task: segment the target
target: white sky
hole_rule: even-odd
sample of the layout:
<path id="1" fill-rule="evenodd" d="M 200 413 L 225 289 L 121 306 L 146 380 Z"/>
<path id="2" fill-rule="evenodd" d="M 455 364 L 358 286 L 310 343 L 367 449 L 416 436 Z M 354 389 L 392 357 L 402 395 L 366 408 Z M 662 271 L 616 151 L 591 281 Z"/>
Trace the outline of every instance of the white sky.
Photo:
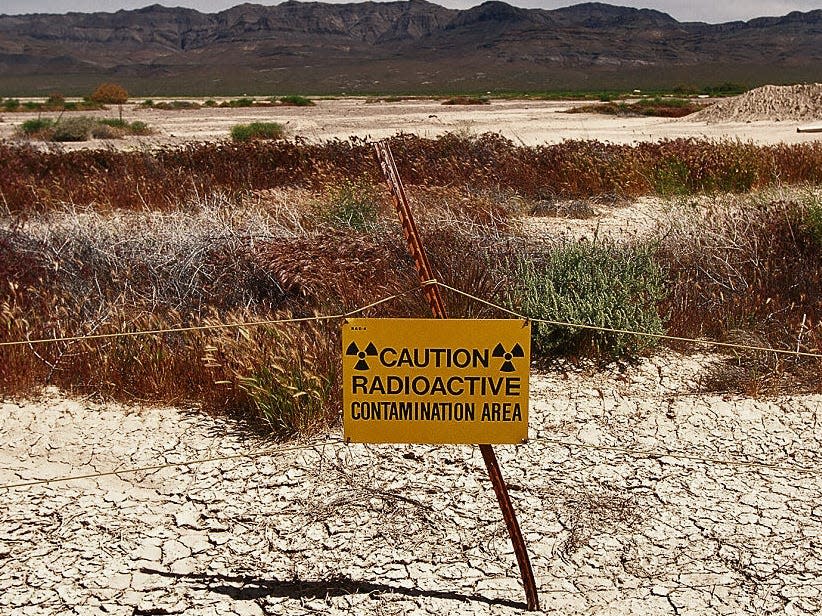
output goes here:
<path id="1" fill-rule="evenodd" d="M 680 21 L 703 21 L 711 23 L 750 19 L 763 16 L 781 16 L 793 11 L 808 11 L 822 8 L 822 0 L 611 0 L 610 4 L 642 8 L 653 8 L 669 14 Z M 202 12 L 216 12 L 244 2 L 241 0 L 62 0 L 0 0 L 0 14 L 39 13 L 63 13 L 69 11 L 80 11 L 87 12 L 100 11 L 113 12 L 120 9 L 133 9 L 155 4 L 170 6 L 183 6 L 196 9 Z M 522 7 L 551 9 L 579 3 L 573 0 L 506 0 L 511 4 Z M 433 0 L 438 4 L 452 8 L 467 8 L 482 3 L 477 0 Z M 258 4 L 278 4 L 269 0 L 248 0 Z M 335 3 L 341 0 L 327 0 Z"/>

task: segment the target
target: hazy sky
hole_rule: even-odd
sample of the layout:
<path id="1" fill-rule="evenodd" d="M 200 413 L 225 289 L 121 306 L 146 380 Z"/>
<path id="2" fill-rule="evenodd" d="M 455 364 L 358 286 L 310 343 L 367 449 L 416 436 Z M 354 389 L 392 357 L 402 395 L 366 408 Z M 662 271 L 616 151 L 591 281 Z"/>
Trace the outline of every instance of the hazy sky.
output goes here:
<path id="1" fill-rule="evenodd" d="M 640 8 L 653 8 L 667 13 L 681 21 L 704 21 L 712 23 L 749 19 L 762 16 L 780 16 L 793 11 L 807 11 L 822 8 L 822 0 L 611 0 L 607 3 Z M 123 0 L 0 0 L 0 14 L 29 13 L 60 13 L 70 11 L 115 11 L 119 9 L 131 9 L 159 3 L 168 6 L 185 6 L 205 12 L 215 12 L 240 4 L 243 0 Z M 531 8 L 555 8 L 580 3 L 573 0 L 507 0 L 509 4 Z M 482 0 L 432 0 L 438 4 L 452 8 L 466 8 L 480 4 Z M 278 4 L 267 0 L 249 1 L 259 4 Z M 336 2 L 349 0 L 324 0 Z"/>

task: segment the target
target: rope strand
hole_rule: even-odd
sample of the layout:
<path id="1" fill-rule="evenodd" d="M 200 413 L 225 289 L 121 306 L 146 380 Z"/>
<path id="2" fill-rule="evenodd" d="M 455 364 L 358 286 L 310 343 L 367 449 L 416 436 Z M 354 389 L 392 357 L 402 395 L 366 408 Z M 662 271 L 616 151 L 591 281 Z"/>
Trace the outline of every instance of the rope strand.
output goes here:
<path id="1" fill-rule="evenodd" d="M 94 479 L 109 476 L 116 476 L 141 472 L 151 472 L 169 468 L 174 468 L 184 466 L 192 466 L 209 462 L 222 461 L 238 459 L 250 459 L 292 451 L 310 449 L 320 445 L 332 443 L 343 443 L 342 438 L 333 440 L 319 441 L 314 443 L 285 447 L 264 449 L 256 452 L 234 454 L 191 460 L 180 462 L 106 471 L 101 472 L 39 480 L 35 480 L 5 485 L 0 485 L 0 489 L 7 489 L 37 486 L 86 479 Z"/>
<path id="2" fill-rule="evenodd" d="M 371 303 L 348 312 L 336 314 L 310 317 L 300 317 L 205 325 L 155 329 L 151 330 L 140 330 L 132 332 L 116 332 L 101 334 L 92 334 L 72 336 L 0 342 L 0 347 L 9 346 L 16 346 L 101 339 L 109 339 L 114 338 L 187 332 L 262 326 L 279 324 L 339 320 L 350 317 L 383 304 L 400 298 L 418 290 L 422 287 L 417 286 L 383 298 Z"/>
<path id="3" fill-rule="evenodd" d="M 0 347 L 4 347 L 125 337 L 132 336 L 155 335 L 247 327 L 252 327 L 291 323 L 339 320 L 359 314 L 369 309 L 394 300 L 429 286 L 435 285 L 522 320 L 558 327 L 564 327 L 609 333 L 634 336 L 713 347 L 751 351 L 817 359 L 822 359 L 822 353 L 785 349 L 701 339 L 578 323 L 545 319 L 525 315 L 452 286 L 435 279 L 424 281 L 418 286 L 406 290 L 345 313 L 308 317 L 290 318 L 170 328 L 129 332 L 116 332 L 105 334 L 94 334 L 0 342 Z"/>
<path id="4" fill-rule="evenodd" d="M 811 358 L 822 359 L 822 353 L 807 352 L 759 346 L 691 338 L 631 330 L 537 318 L 524 315 L 439 281 L 427 281 L 427 283 L 435 284 L 441 287 L 520 319 L 560 327 L 564 327 L 651 338 L 670 341 L 717 347 L 770 353 Z"/>

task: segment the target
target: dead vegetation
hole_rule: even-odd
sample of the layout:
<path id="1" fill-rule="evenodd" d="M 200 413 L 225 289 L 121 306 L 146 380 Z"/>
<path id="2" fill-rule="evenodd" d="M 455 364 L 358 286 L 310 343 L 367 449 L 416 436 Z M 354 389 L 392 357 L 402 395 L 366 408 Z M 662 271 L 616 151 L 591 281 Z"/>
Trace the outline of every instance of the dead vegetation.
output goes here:
<path id="1" fill-rule="evenodd" d="M 3 216 L 0 231 L 0 340 L 7 341 L 222 324 L 342 313 L 395 293 L 403 297 L 369 310 L 366 316 L 428 316 L 427 306 L 415 288 L 416 276 L 367 144 L 358 141 L 312 144 L 286 141 L 269 144 L 214 144 L 148 153 L 42 151 L 0 143 Z M 422 139 L 408 136 L 394 139 L 395 152 L 439 280 L 520 311 L 530 284 L 556 289 L 588 288 L 604 302 L 629 288 L 646 299 L 664 289 L 659 305 L 645 301 L 634 321 L 618 322 L 607 316 L 603 326 L 662 327 L 670 334 L 819 352 L 822 331 L 820 198 L 817 188 L 784 190 L 781 194 L 745 194 L 751 187 L 781 181 L 820 183 L 820 145 L 759 147 L 743 143 L 706 143 L 682 140 L 630 147 L 580 141 L 538 148 L 518 148 L 500 137 Z M 5 395 L 26 393 L 47 383 L 77 393 L 176 403 L 196 402 L 208 410 L 243 417 L 285 436 L 319 430 L 336 421 L 339 401 L 338 326 L 334 321 L 303 324 L 205 329 L 148 336 L 93 339 L 0 348 L 0 389 Z M 601 252 L 549 241 L 537 245 L 521 235 L 519 219 L 529 213 L 576 216 L 593 206 L 606 209 L 647 191 L 670 195 L 680 209 L 694 208 L 693 217 Z M 774 390 L 773 383 L 819 389 L 819 362 L 811 359 L 752 362 L 743 355 L 737 360 L 746 372 L 714 379 L 732 388 L 763 393 Z M 545 354 L 589 354 L 606 359 L 642 347 L 586 336 L 584 346 L 566 331 L 546 332 Z M 499 317 L 494 309 L 447 292 L 448 313 L 456 317 Z M 591 274 L 591 260 L 619 255 L 627 265 L 598 283 Z M 689 205 L 687 194 L 710 190 L 711 207 Z M 568 278 L 558 285 L 546 264 L 559 259 Z M 558 318 L 549 304 L 536 303 L 531 317 Z M 637 263 L 660 278 L 652 291 Z M 554 303 L 568 307 L 572 296 L 562 291 Z"/>
<path id="2" fill-rule="evenodd" d="M 498 135 L 487 134 L 476 137 L 447 134 L 433 140 L 405 134 L 390 140 L 401 174 L 407 185 L 430 187 L 467 187 L 474 191 L 502 190 L 537 199 L 584 199 L 605 195 L 626 198 L 655 194 L 663 196 L 715 192 L 744 192 L 772 185 L 822 182 L 822 143 L 765 146 L 729 141 L 720 142 L 679 139 L 625 146 L 594 141 L 571 141 L 536 147 L 521 147 Z M 382 183 L 368 141 L 354 138 L 346 141 L 334 140 L 317 144 L 296 140 L 204 143 L 146 151 L 119 152 L 109 150 L 43 151 L 27 145 L 0 143 L 0 196 L 11 214 L 24 216 L 67 204 L 98 209 L 174 210 L 217 193 L 237 196 L 252 191 L 291 187 L 318 189 L 354 180 L 378 186 Z"/>

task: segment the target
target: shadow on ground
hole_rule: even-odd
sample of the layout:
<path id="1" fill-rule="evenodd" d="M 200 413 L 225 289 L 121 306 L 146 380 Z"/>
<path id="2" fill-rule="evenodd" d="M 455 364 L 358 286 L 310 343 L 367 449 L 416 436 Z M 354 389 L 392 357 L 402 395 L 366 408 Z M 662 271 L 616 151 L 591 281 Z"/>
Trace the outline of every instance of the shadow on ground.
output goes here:
<path id="1" fill-rule="evenodd" d="M 398 594 L 410 597 L 424 597 L 505 606 L 517 609 L 525 609 L 525 603 L 503 599 L 493 599 L 477 595 L 469 595 L 458 592 L 420 589 L 351 579 L 350 577 L 338 575 L 319 580 L 294 580 L 260 579 L 253 576 L 233 576 L 218 574 L 181 574 L 145 568 L 141 568 L 141 572 L 189 582 L 212 592 L 222 594 L 237 600 L 254 600 L 269 597 L 304 599 L 335 597 L 357 594 L 377 595 L 382 594 Z"/>

